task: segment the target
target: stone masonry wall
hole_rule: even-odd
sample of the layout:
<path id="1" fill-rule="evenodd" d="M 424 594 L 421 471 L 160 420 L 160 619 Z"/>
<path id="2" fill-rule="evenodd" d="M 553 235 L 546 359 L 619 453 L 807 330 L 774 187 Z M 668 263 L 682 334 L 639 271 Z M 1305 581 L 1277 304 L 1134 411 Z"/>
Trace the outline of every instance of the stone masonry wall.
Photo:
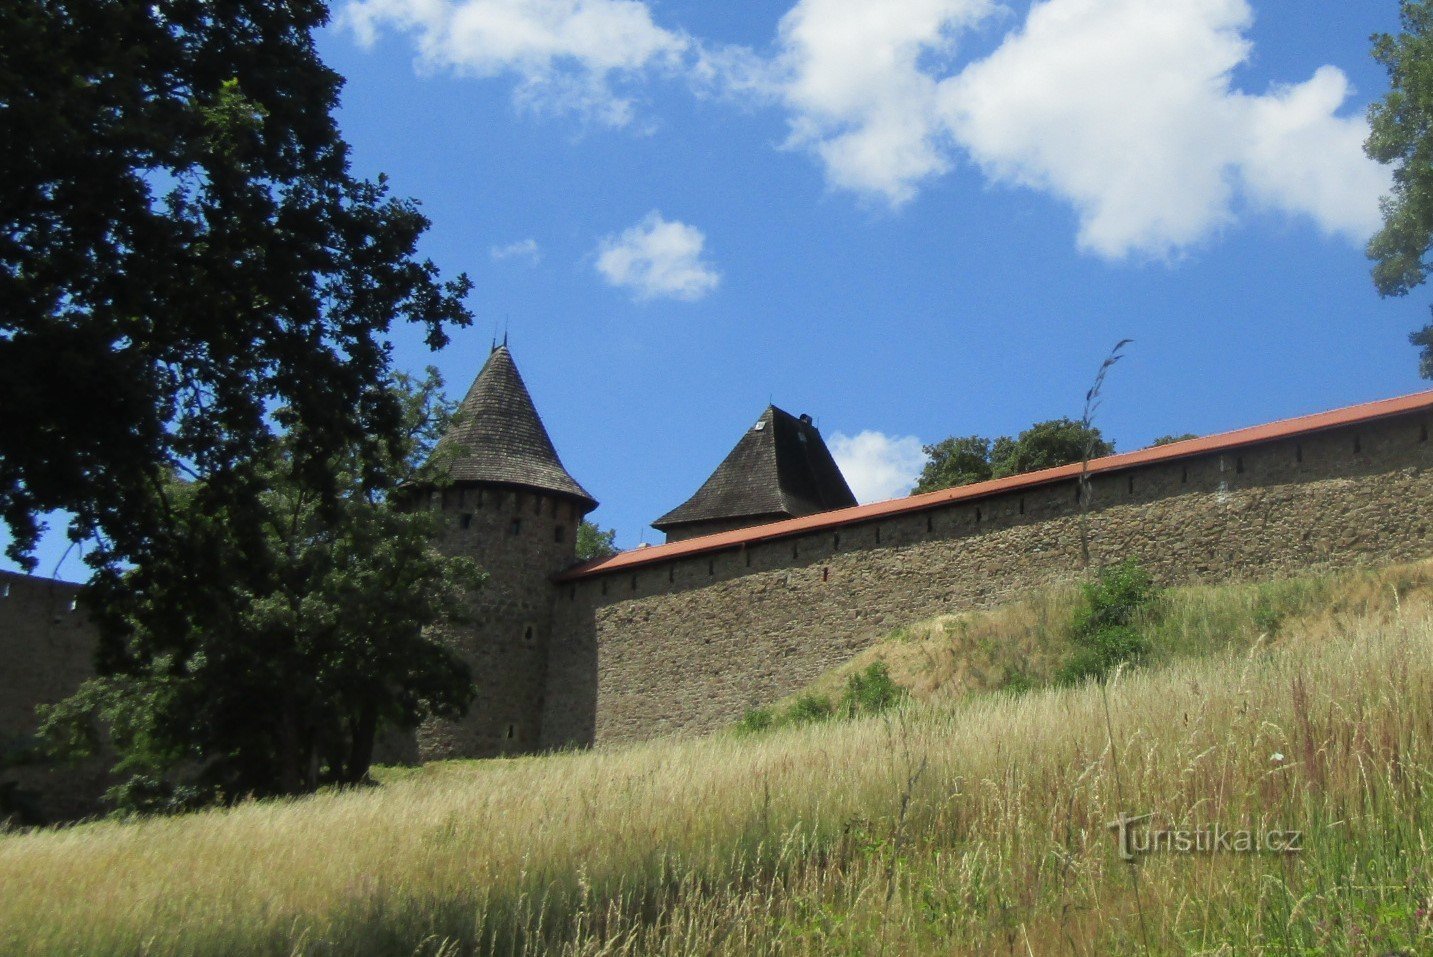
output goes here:
<path id="1" fill-rule="evenodd" d="M 38 705 L 55 703 L 73 693 L 93 672 L 93 656 L 99 634 L 77 601 L 80 585 L 8 572 L 0 572 L 0 754 L 29 744 L 38 725 L 35 709 Z M 84 765 L 50 769 L 23 767 L 0 772 L 0 782 L 12 781 L 29 794 L 43 816 L 49 819 L 79 816 L 95 811 L 104 780 L 104 762 L 93 762 Z"/>
<path id="2" fill-rule="evenodd" d="M 1030 589 L 1072 578 L 1081 566 L 1076 482 L 1068 481 L 704 555 L 687 557 L 562 584 L 555 605 L 542 743 L 546 748 L 712 731 L 736 721 L 744 711 L 782 697 L 859 652 L 895 626 L 940 614 L 997 604 Z M 1405 415 L 1236 450 L 1094 476 L 1088 524 L 1095 564 L 1135 557 L 1166 583 L 1216 580 L 1369 562 L 1418 559 L 1433 554 L 1433 443 L 1428 442 L 1429 416 Z"/>
<path id="3" fill-rule="evenodd" d="M 476 687 L 476 697 L 467 717 L 460 722 L 430 721 L 418 731 L 418 754 L 424 760 L 452 757 L 485 757 L 534 751 L 539 745 L 553 594 L 550 577 L 574 563 L 576 531 L 582 515 L 570 499 L 521 489 L 476 484 L 433 493 L 430 505 L 444 511 L 445 529 L 437 544 L 446 554 L 471 556 L 488 575 L 488 581 L 473 595 L 471 620 L 446 630 L 443 635 L 469 662 Z"/>

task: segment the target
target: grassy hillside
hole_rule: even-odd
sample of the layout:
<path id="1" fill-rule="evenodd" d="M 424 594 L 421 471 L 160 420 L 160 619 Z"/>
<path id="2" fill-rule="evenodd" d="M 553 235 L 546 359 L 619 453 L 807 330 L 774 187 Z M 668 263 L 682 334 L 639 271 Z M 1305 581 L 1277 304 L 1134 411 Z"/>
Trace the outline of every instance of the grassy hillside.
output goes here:
<path id="1" fill-rule="evenodd" d="M 0 837 L 0 952 L 56 954 L 701 954 L 1420 954 L 1433 952 L 1433 629 L 1428 565 L 1270 585 L 1188 590 L 1170 596 L 1157 625 L 1158 665 L 1121 675 L 1112 686 L 959 694 L 1004 685 L 1017 665 L 1025 685 L 1053 671 L 1067 596 L 1047 596 L 1019 608 L 925 624 L 875 650 L 924 697 L 907 710 L 880 718 L 532 759 L 436 765 L 390 778 L 385 787 L 134 824 L 108 823 Z M 1156 823 L 1303 831 L 1302 853 L 1152 853 L 1133 866 L 1120 861 L 1108 824 L 1121 811 L 1157 814 Z"/>

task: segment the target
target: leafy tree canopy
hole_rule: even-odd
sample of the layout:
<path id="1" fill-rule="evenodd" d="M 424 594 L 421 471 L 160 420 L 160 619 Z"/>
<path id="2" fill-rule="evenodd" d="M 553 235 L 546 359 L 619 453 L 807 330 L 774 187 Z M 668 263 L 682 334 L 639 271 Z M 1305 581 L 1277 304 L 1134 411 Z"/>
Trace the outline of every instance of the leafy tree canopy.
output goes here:
<path id="1" fill-rule="evenodd" d="M 365 465 L 356 445 L 329 463 L 335 495 L 328 507 L 313 488 L 295 479 L 296 437 L 287 434 L 254 472 L 263 485 L 250 514 L 238 515 L 227 495 L 215 495 L 208 482 L 172 479 L 162 487 L 169 517 L 136 566 L 122 573 L 109 565 L 91 586 L 92 605 L 105 626 L 99 676 L 47 715 L 44 734 L 66 752 L 84 754 L 106 737 L 117 752 L 121 786 L 110 796 L 121 806 L 145 810 L 172 809 L 215 799 L 307 792 L 322 784 L 363 781 L 382 729 L 412 729 L 428 715 L 455 717 L 465 710 L 473 694 L 468 668 L 429 629 L 461 618 L 467 595 L 483 577 L 469 559 L 443 557 L 430 544 L 440 513 L 373 492 L 360 478 Z M 388 473 L 419 484 L 435 478 L 419 465 L 427 460 L 449 407 L 439 397 L 435 372 L 424 383 L 401 382 L 393 397 L 405 420 L 392 459 L 378 464 Z"/>
<path id="2" fill-rule="evenodd" d="M 1371 158 L 1392 168 L 1393 188 L 1382 204 L 1384 226 L 1370 241 L 1366 250 L 1373 263 L 1373 281 L 1382 296 L 1403 296 L 1426 281 L 1432 262 L 1429 249 L 1433 248 L 1433 0 L 1402 0 L 1401 11 L 1402 32 L 1396 36 L 1381 33 L 1373 37 L 1373 57 L 1388 70 L 1390 89 L 1384 98 L 1369 107 L 1370 134 L 1364 148 Z M 1425 378 L 1433 378 L 1433 324 L 1411 334 L 1411 343 L 1421 348 L 1420 371 Z"/>
<path id="3" fill-rule="evenodd" d="M 953 437 L 923 448 L 929 458 L 912 492 L 918 494 L 1082 461 L 1088 448 L 1091 458 L 1113 453 L 1115 445 L 1104 440 L 1098 428 L 1065 418 L 1038 422 L 1015 437 L 1004 436 L 991 440 L 979 436 Z"/>
<path id="4" fill-rule="evenodd" d="M 1171 444 L 1191 439 L 1198 438 L 1198 435 L 1193 433 L 1183 433 L 1181 434 L 1171 434 L 1158 437 L 1152 442 L 1150 447 L 1157 447 Z"/>
<path id="5" fill-rule="evenodd" d="M 576 556 L 579 561 L 586 561 L 609 557 L 617 554 L 618 550 L 615 545 L 616 529 L 604 530 L 594 523 L 584 519 L 579 525 L 576 541 Z"/>
<path id="6" fill-rule="evenodd" d="M 289 434 L 281 459 L 327 499 L 337 492 L 329 464 L 342 457 L 362 484 L 377 482 L 401 429 L 402 411 L 383 382 L 390 358 L 385 337 L 393 320 L 421 325 L 431 348 L 444 344 L 447 324 L 467 324 L 466 277 L 442 283 L 433 264 L 414 254 L 427 222 L 413 202 L 389 197 L 385 182 L 356 179 L 333 118 L 343 80 L 318 59 L 311 34 L 329 17 L 324 2 L 49 0 L 0 4 L 0 303 L 0 512 L 13 534 L 10 556 L 30 567 L 41 513 L 62 509 L 73 514 L 72 537 L 101 536 L 110 553 L 128 557 L 144 550 L 166 519 L 171 475 L 182 469 L 203 484 L 194 497 L 241 507 L 263 488 L 256 474 L 272 467 L 271 430 L 276 423 Z"/>

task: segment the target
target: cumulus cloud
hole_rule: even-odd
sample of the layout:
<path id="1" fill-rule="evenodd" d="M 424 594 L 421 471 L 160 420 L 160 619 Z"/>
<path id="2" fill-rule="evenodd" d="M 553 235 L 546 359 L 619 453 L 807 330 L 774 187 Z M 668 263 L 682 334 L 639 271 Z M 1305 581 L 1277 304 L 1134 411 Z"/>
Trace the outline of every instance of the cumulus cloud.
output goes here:
<path id="1" fill-rule="evenodd" d="M 528 238 L 503 245 L 495 245 L 490 248 L 490 256 L 495 261 L 502 261 L 516 259 L 535 266 L 541 260 L 541 251 L 535 239 Z"/>
<path id="2" fill-rule="evenodd" d="M 674 66 L 691 42 L 684 36 L 656 25 L 646 4 L 637 0 L 353 0 L 344 10 L 340 21 L 355 33 L 360 43 L 371 46 L 385 28 L 413 35 L 422 67 L 484 78 L 510 75 L 518 81 L 513 96 L 519 105 L 540 111 L 575 113 L 611 126 L 626 126 L 633 117 L 632 99 L 619 92 L 619 86 L 651 69 Z"/>
<path id="3" fill-rule="evenodd" d="M 1208 239 L 1252 209 L 1306 218 L 1326 232 L 1361 241 L 1379 226 L 1378 199 L 1389 187 L 1388 171 L 1363 156 L 1366 121 L 1349 109 L 1348 77 L 1334 66 L 1323 66 L 1309 78 L 1253 92 L 1235 87 L 1234 73 L 1253 56 L 1250 0 L 1035 0 L 1022 22 L 999 0 L 797 0 L 781 19 L 770 50 L 707 44 L 656 22 L 650 3 L 639 0 L 351 0 L 342 17 L 361 41 L 372 43 L 385 28 L 413 35 L 422 65 L 481 77 L 512 76 L 516 102 L 534 109 L 575 113 L 616 127 L 631 123 L 636 85 L 658 73 L 684 76 L 694 90 L 748 103 L 774 104 L 788 115 L 787 147 L 807 151 L 820 163 L 831 187 L 898 207 L 914 198 L 924 184 L 962 163 L 974 163 L 991 182 L 1041 191 L 1070 206 L 1077 216 L 1079 247 L 1104 258 L 1173 256 Z M 1006 29 L 992 53 L 971 61 L 960 46 L 975 30 Z"/>
<path id="4" fill-rule="evenodd" d="M 1350 94 L 1345 74 L 1323 66 L 1307 81 L 1253 94 L 1235 89 L 1232 72 L 1251 57 L 1252 10 L 1244 0 L 1042 0 L 988 57 L 957 66 L 958 37 L 1001 9 L 987 0 L 800 0 L 780 23 L 779 46 L 764 86 L 747 80 L 732 86 L 762 90 L 790 111 L 789 145 L 809 149 L 821 160 L 831 185 L 899 205 L 913 198 L 921 184 L 968 156 L 993 181 L 1041 190 L 1069 203 L 1078 214 L 1080 248 L 1108 258 L 1170 255 L 1206 239 L 1248 206 L 1308 217 L 1326 231 L 1361 240 L 1378 227 L 1378 198 L 1388 187 L 1387 173 L 1362 154 L 1366 125 L 1359 115 L 1341 115 Z M 744 77 L 754 75 L 749 64 L 729 55 L 711 62 L 741 62 Z"/>
<path id="5" fill-rule="evenodd" d="M 898 437 L 871 430 L 864 430 L 852 437 L 836 431 L 827 442 L 831 452 L 857 499 L 861 503 L 880 501 L 907 495 L 917 479 L 927 459 L 919 439 L 913 436 Z"/>
<path id="6" fill-rule="evenodd" d="M 719 285 L 720 275 L 712 265 L 701 258 L 706 238 L 699 228 L 677 221 L 668 221 L 657 211 L 653 211 L 634 226 L 619 234 L 606 236 L 598 244 L 596 267 L 610 285 L 630 290 L 638 301 L 662 298 L 695 301 L 705 296 Z"/>
<path id="7" fill-rule="evenodd" d="M 780 53 L 773 68 L 780 98 L 792 112 L 789 145 L 809 148 L 819 156 L 833 186 L 881 196 L 896 205 L 913 198 L 919 181 L 950 169 L 950 154 L 943 147 L 939 108 L 939 83 L 931 68 L 954 54 L 957 33 L 993 12 L 995 4 L 987 0 L 800 0 L 778 25 Z"/>
<path id="8" fill-rule="evenodd" d="M 1343 72 L 1324 66 L 1308 81 L 1255 95 L 1234 90 L 1231 72 L 1250 57 L 1252 12 L 1246 0 L 1048 0 L 1033 6 L 1024 27 L 1008 36 L 994 53 L 941 83 L 941 116 L 955 138 L 992 179 L 1047 191 L 1070 203 L 1079 214 L 1079 246 L 1112 259 L 1135 253 L 1167 255 L 1198 242 L 1236 218 L 1240 203 L 1309 217 L 1324 229 L 1362 239 L 1378 226 L 1378 197 L 1388 186 L 1385 172 L 1361 153 L 1366 126 L 1360 116 L 1339 117 L 1349 93 Z"/>

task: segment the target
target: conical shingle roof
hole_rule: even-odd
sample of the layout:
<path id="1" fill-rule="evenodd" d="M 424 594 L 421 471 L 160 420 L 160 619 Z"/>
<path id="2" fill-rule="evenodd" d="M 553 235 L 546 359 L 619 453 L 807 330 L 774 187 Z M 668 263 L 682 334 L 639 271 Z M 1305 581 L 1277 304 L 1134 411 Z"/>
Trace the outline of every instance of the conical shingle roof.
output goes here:
<path id="1" fill-rule="evenodd" d="M 569 474 L 561 462 L 505 343 L 494 348 L 459 408 L 459 418 L 438 443 L 437 451 L 452 454 L 448 467 L 450 478 L 456 482 L 486 482 L 516 485 L 569 496 L 583 501 L 588 512 L 597 505 L 596 500 Z"/>
<path id="2" fill-rule="evenodd" d="M 691 526 L 751 519 L 752 524 L 812 514 L 856 505 L 855 498 L 818 431 L 806 416 L 798 418 L 774 406 L 769 406 L 692 498 L 652 523 L 653 527 L 671 534 Z"/>

